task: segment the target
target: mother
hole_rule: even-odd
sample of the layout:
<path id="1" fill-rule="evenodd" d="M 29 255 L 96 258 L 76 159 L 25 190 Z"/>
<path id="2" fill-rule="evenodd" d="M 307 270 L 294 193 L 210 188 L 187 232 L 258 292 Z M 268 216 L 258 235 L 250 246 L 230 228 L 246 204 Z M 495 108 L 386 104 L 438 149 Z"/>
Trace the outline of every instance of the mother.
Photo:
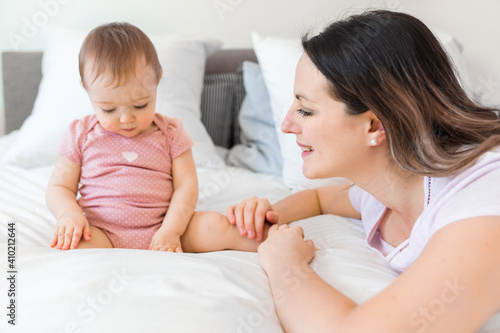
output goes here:
<path id="1" fill-rule="evenodd" d="M 261 240 L 264 221 L 277 224 L 271 227 L 267 239 L 259 247 L 259 259 L 269 278 L 279 317 L 286 332 L 474 332 L 500 308 L 500 123 L 498 110 L 477 105 L 467 97 L 456 77 L 453 66 L 439 42 L 422 22 L 407 14 L 384 11 L 373 11 L 331 24 L 319 35 L 301 40 L 304 52 L 297 65 L 293 104 L 282 124 L 282 131 L 296 135 L 298 145 L 302 147 L 303 173 L 307 178 L 345 177 L 353 183 L 298 192 L 273 205 L 267 200 L 253 197 L 227 209 L 228 220 L 240 228 L 242 235 Z M 289 227 L 286 223 L 320 214 L 332 214 L 361 219 L 366 232 L 368 245 L 381 253 L 390 266 L 402 273 L 395 281 L 371 299 L 358 305 L 321 279 L 308 265 L 316 253 L 312 240 L 305 241 L 301 227 Z M 286 278 L 289 272 L 297 272 L 304 281 L 298 290 L 291 290 Z"/>

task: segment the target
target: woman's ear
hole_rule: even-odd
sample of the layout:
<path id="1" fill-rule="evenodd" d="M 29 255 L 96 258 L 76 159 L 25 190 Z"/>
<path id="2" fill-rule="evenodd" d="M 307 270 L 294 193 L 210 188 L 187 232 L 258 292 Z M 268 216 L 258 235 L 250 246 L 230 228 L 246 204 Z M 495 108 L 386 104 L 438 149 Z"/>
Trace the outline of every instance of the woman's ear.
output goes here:
<path id="1" fill-rule="evenodd" d="M 367 115 L 369 118 L 370 123 L 369 126 L 368 134 L 369 142 L 371 146 L 378 146 L 378 145 L 386 140 L 386 136 L 383 124 L 382 123 L 378 117 L 370 110 L 369 110 Z"/>

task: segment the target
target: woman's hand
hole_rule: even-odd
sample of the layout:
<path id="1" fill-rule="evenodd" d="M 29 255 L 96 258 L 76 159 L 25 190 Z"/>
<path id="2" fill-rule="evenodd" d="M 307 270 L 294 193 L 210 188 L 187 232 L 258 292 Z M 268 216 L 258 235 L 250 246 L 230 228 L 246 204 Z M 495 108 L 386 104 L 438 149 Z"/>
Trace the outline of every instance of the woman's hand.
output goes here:
<path id="1" fill-rule="evenodd" d="M 292 227 L 288 225 L 274 225 L 270 228 L 267 239 L 258 247 L 259 258 L 261 265 L 266 272 L 273 268 L 280 269 L 280 267 L 299 267 L 305 264 L 309 264 L 315 256 L 316 248 L 312 240 L 304 240 L 304 233 L 302 227 L 298 226 Z"/>
<path id="2" fill-rule="evenodd" d="M 69 211 L 64 213 L 57 222 L 53 238 L 50 246 L 60 250 L 76 249 L 82 235 L 87 242 L 91 237 L 90 227 L 88 222 L 82 212 L 76 211 Z"/>
<path id="3" fill-rule="evenodd" d="M 272 224 L 278 223 L 279 217 L 278 213 L 274 211 L 272 206 L 268 200 L 264 198 L 259 198 L 254 196 L 235 205 L 231 206 L 226 209 L 226 216 L 229 222 L 236 225 L 241 236 L 248 236 L 249 239 L 254 239 L 260 242 L 263 238 L 263 230 L 264 222 L 268 222 Z"/>

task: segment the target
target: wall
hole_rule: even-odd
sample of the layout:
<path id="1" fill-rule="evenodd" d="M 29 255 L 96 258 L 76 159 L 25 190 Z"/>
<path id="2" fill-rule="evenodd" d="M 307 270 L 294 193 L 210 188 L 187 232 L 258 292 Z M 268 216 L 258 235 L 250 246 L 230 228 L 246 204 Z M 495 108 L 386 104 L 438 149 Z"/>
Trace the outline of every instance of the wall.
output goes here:
<path id="1" fill-rule="evenodd" d="M 486 103 L 500 105 L 500 21 L 500 0 L 381 0 L 270 0 L 186 0 L 182 1 L 138 0 L 129 0 L 125 2 L 118 0 L 0 0 L 0 52 L 8 50 L 41 50 L 43 46 L 43 27 L 52 26 L 88 30 L 104 22 L 117 21 L 127 21 L 137 25 L 148 34 L 177 33 L 204 35 L 222 40 L 225 48 L 251 47 L 250 32 L 254 30 L 262 34 L 289 37 L 297 37 L 310 28 L 321 29 L 328 21 L 368 8 L 384 8 L 409 12 L 430 25 L 454 35 L 464 46 L 464 54 L 473 86 L 483 91 Z M 3 87 L 0 81 L 0 134 L 3 134 Z"/>

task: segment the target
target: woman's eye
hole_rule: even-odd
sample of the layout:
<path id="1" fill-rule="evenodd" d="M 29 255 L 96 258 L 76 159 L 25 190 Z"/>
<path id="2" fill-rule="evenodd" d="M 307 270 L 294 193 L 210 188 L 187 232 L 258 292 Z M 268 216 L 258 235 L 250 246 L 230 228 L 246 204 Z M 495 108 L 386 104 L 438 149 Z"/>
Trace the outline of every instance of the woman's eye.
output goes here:
<path id="1" fill-rule="evenodd" d="M 148 103 L 146 103 L 146 104 L 138 106 L 134 106 L 135 109 L 142 109 L 146 107 L 147 107 Z"/>
<path id="2" fill-rule="evenodd" d="M 297 111 L 299 115 L 301 115 L 303 117 L 311 116 L 312 114 L 312 112 L 309 112 L 302 109 L 298 109 Z"/>

